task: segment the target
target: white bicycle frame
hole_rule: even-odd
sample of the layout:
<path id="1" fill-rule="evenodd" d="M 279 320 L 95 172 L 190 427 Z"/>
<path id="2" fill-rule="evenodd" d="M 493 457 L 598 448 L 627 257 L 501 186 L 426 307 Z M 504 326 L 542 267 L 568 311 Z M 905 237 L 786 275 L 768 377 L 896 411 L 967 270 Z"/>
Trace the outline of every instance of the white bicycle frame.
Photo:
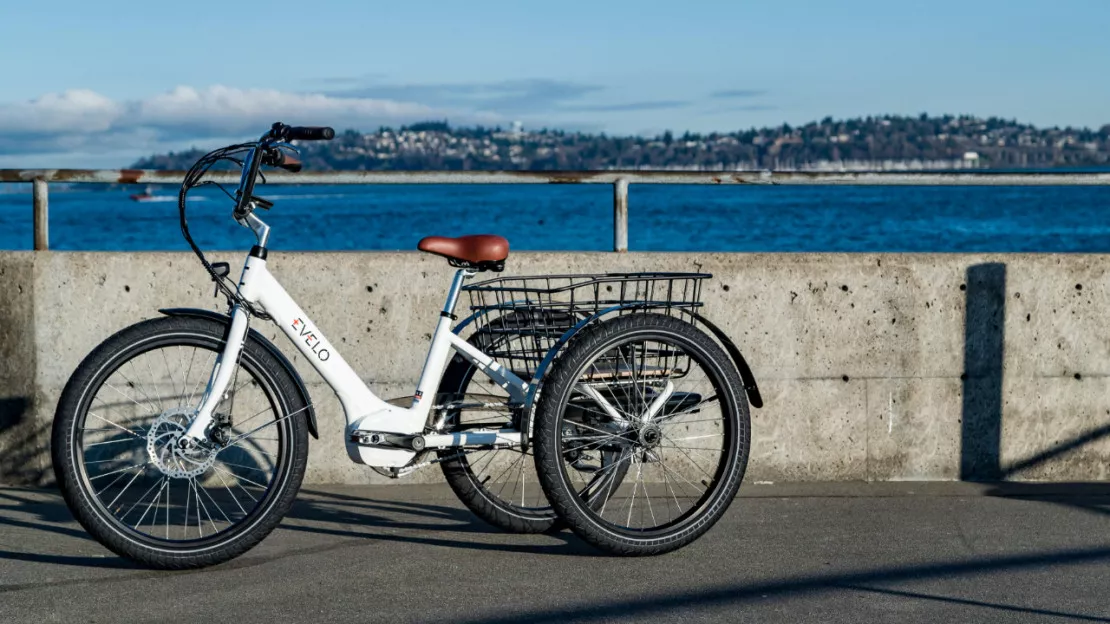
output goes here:
<path id="1" fill-rule="evenodd" d="M 461 268 L 456 272 L 432 339 L 430 349 L 410 407 L 404 408 L 386 402 L 374 394 L 269 271 L 265 259 L 254 252 L 245 261 L 237 293 L 247 302 L 268 314 L 335 392 L 344 410 L 346 421 L 345 442 L 349 457 L 357 463 L 383 467 L 403 467 L 413 459 L 418 450 L 407 448 L 389 448 L 386 441 L 390 434 L 402 436 L 420 436 L 423 448 L 494 446 L 520 446 L 522 433 L 516 429 L 482 429 L 448 434 L 426 433 L 437 392 L 451 350 L 456 351 L 507 392 L 511 402 L 522 405 L 527 414 L 532 399 L 531 386 L 452 331 L 451 318 L 464 281 L 476 272 Z M 196 416 L 185 434 L 191 440 L 205 439 L 217 405 L 224 399 L 240 356 L 248 330 L 248 311 L 236 304 L 232 310 L 227 342 L 216 362 Z M 266 244 L 270 228 L 251 212 L 240 222 L 254 231 L 262 249 Z M 381 444 L 366 444 L 368 438 Z"/>

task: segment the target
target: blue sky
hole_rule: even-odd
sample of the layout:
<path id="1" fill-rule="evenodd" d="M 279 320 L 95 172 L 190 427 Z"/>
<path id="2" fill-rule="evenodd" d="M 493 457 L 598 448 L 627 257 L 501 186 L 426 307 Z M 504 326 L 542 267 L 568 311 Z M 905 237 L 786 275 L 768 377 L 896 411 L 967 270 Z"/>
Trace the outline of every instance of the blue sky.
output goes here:
<path id="1" fill-rule="evenodd" d="M 624 134 L 724 130 L 871 114 L 964 113 L 1001 116 L 1042 125 L 1100 126 L 1110 122 L 1110 3 L 1105 0 L 747 1 L 566 0 L 561 2 L 304 0 L 147 2 L 53 0 L 49 2 L 9 2 L 0 11 L 0 58 L 7 60 L 0 96 L 0 166 L 122 166 L 142 154 L 257 135 L 273 120 L 367 129 L 444 116 L 456 124 L 524 122 L 526 127 L 546 126 Z"/>

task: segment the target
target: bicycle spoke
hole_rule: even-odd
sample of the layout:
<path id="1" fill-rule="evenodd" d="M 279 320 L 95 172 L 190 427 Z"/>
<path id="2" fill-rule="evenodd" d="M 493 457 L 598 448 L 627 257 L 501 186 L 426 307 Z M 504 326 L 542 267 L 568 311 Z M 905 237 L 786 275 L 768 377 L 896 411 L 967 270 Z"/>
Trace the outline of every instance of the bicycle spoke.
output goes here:
<path id="1" fill-rule="evenodd" d="M 248 515 L 246 511 L 238 500 L 235 496 L 233 492 L 227 484 L 222 475 L 217 475 L 220 479 L 221 483 L 228 492 L 232 499 L 240 509 L 244 516 Z"/>
<path id="2" fill-rule="evenodd" d="M 697 423 L 708 422 L 721 422 L 721 418 L 710 418 L 708 419 L 704 419 L 691 421 L 673 422 L 669 422 L 668 424 L 673 426 L 676 425 L 688 425 Z"/>
<path id="3" fill-rule="evenodd" d="M 488 450 L 483 452 L 483 455 L 478 459 L 478 463 L 481 463 L 483 459 L 485 462 L 482 468 L 486 468 L 490 466 L 493 459 L 497 455 L 493 452 Z M 472 473 L 476 476 L 480 473 L 476 464 L 470 464 Z"/>
<path id="4" fill-rule="evenodd" d="M 108 420 L 92 412 L 89 412 L 90 415 L 118 429 L 145 441 L 145 436 L 135 431 L 126 428 L 114 422 Z"/>
<path id="5" fill-rule="evenodd" d="M 602 507 L 599 513 L 599 517 L 604 517 L 604 513 L 608 502 L 612 497 L 613 492 L 618 484 L 615 484 L 616 472 L 610 472 L 607 476 L 609 486 L 606 491 Z M 627 453 L 619 460 L 607 468 L 603 468 L 598 474 L 608 471 L 611 471 L 624 462 L 630 460 L 634 456 L 630 453 Z M 595 481 L 599 477 L 595 475 Z"/>
<path id="6" fill-rule="evenodd" d="M 654 514 L 649 493 L 648 492 L 647 486 L 643 481 L 641 476 L 641 487 L 643 488 L 645 500 L 646 500 L 651 518 L 652 518 L 653 526 L 657 524 Z"/>
<path id="7" fill-rule="evenodd" d="M 220 513 L 225 519 L 229 525 L 233 524 L 231 520 L 207 490 L 206 488 L 200 487 L 200 491 L 204 493 L 212 503 L 213 505 Z M 215 532 L 215 527 L 213 523 L 213 528 Z"/>
<path id="8" fill-rule="evenodd" d="M 165 484 L 169 482 L 164 476 L 163 479 L 160 481 L 161 485 L 154 497 L 148 505 L 146 509 L 135 525 L 137 529 L 142 523 L 146 516 L 150 511 L 156 501 L 160 500 L 161 494 L 165 487 Z M 152 516 L 152 530 L 156 520 L 157 512 L 156 510 L 154 516 Z"/>
<path id="9" fill-rule="evenodd" d="M 229 441 L 225 448 L 232 446 L 239 441 L 248 437 L 266 427 L 273 426 L 294 416 L 308 409 L 311 405 L 307 405 L 291 413 L 259 426 L 247 433 L 239 435 Z"/>
<path id="10" fill-rule="evenodd" d="M 670 485 L 669 479 L 669 475 L 665 467 L 665 460 L 660 452 L 660 463 L 663 470 L 664 483 L 667 490 L 671 494 L 680 515 L 683 513 L 681 506 L 678 502 L 678 499 Z"/>
<path id="11" fill-rule="evenodd" d="M 220 459 L 221 463 L 225 464 L 225 465 L 239 468 L 261 472 L 268 474 L 268 471 L 260 468 L 243 465 L 230 462 Z"/>
<path id="12" fill-rule="evenodd" d="M 272 406 L 269 406 L 240 422 L 236 425 L 241 427 L 255 418 L 259 416 L 268 412 L 272 412 L 273 410 Z"/>
<path id="13" fill-rule="evenodd" d="M 700 451 L 712 453 L 719 453 L 720 449 L 707 448 L 699 447 L 694 447 L 675 445 L 667 445 L 661 444 L 657 447 L 666 448 L 672 448 L 680 450 L 685 450 Z"/>
<path id="14" fill-rule="evenodd" d="M 106 463 L 111 463 L 121 461 L 117 458 L 113 458 L 109 459 L 92 461 L 85 461 L 84 464 L 86 466 L 96 465 Z"/>
<path id="15" fill-rule="evenodd" d="M 214 533 L 219 532 L 207 509 L 207 505 L 204 505 L 203 501 L 200 497 L 199 491 L 205 489 L 198 486 L 195 478 L 191 478 L 192 486 L 194 490 L 195 497 L 197 498 L 199 509 L 203 509 L 205 516 L 208 519 Z M 198 529 L 200 528 L 201 522 L 199 511 L 198 512 Z M 200 536 L 203 537 L 203 532 Z"/>
<path id="16" fill-rule="evenodd" d="M 193 362 L 196 354 L 196 347 L 192 347 L 190 356 L 182 381 L 182 398 L 185 398 L 186 392 L 189 392 L 189 385 L 188 380 L 190 376 Z M 186 405 L 192 407 L 192 394 L 190 393 L 188 397 Z M 179 346 L 177 350 L 181 350 Z"/>
<path id="17" fill-rule="evenodd" d="M 628 517 L 626 521 L 626 526 L 631 527 L 631 517 L 635 502 L 635 499 L 637 491 L 637 487 L 640 481 L 639 480 L 642 475 L 642 462 L 635 462 L 637 465 L 637 478 L 633 485 L 633 490 L 631 500 L 630 500 Z"/>
<path id="18" fill-rule="evenodd" d="M 126 476 L 127 475 L 122 473 L 106 486 L 97 491 L 94 491 L 94 496 L 98 496 L 112 487 L 113 485 Z M 126 469 L 128 470 L 132 470 L 139 467 L 137 466 L 131 466 Z"/>
<path id="19" fill-rule="evenodd" d="M 166 495 L 165 534 L 166 541 L 170 539 L 170 511 L 172 506 L 171 501 L 171 495 L 172 479 L 167 480 Z"/>
<path id="20" fill-rule="evenodd" d="M 622 453 L 622 458 L 608 466 L 602 468 L 596 472 L 590 482 L 583 491 L 587 491 L 598 483 L 604 483 L 604 479 L 615 479 L 615 469 L 626 461 L 631 460 L 633 456 L 630 452 Z"/>
<path id="21" fill-rule="evenodd" d="M 636 434 L 636 431 L 631 431 L 620 434 L 613 434 L 609 436 L 579 447 L 580 450 L 593 450 L 604 444 L 615 441 L 628 442 L 629 438 L 628 436 Z"/>
<path id="22" fill-rule="evenodd" d="M 224 474 L 226 474 L 236 478 L 237 480 L 241 480 L 256 486 L 264 490 L 266 490 L 268 486 L 261 484 L 241 476 L 235 475 L 235 474 L 225 470 L 223 470 L 216 466 L 213 466 L 214 469 Z"/>
<path id="23" fill-rule="evenodd" d="M 162 480 L 160 479 L 150 486 L 128 509 L 119 519 L 124 522 L 131 513 L 146 497 L 149 493 L 162 484 Z M 141 525 L 142 517 L 135 525 L 136 528 Z M 122 508 L 123 503 L 121 503 Z"/>
<path id="24" fill-rule="evenodd" d="M 191 495 L 192 491 L 189 485 L 189 481 L 185 484 L 186 494 L 186 503 L 184 513 L 183 532 L 182 539 L 188 539 L 189 513 Z"/>
<path id="25" fill-rule="evenodd" d="M 126 467 L 108 472 L 89 478 L 90 482 L 104 477 L 119 473 L 139 467 L 138 465 L 132 465 Z M 113 461 L 112 459 L 107 461 Z"/>
<path id="26" fill-rule="evenodd" d="M 657 422 L 668 421 L 681 416 L 700 412 L 703 407 L 711 403 L 718 402 L 720 397 L 714 395 L 700 401 L 694 405 L 679 411 L 665 413 L 656 419 Z M 687 421 L 683 424 L 687 424 L 691 421 Z"/>
<path id="27" fill-rule="evenodd" d="M 141 408 L 146 409 L 154 407 L 149 405 L 144 405 L 106 381 L 105 380 L 104 385 L 111 389 Z M 152 409 L 151 415 L 157 415 L 157 410 Z M 120 377 L 123 377 L 122 373 Z M 125 381 L 126 377 L 124 377 Z"/>
<path id="28" fill-rule="evenodd" d="M 197 382 L 190 392 L 190 405 L 193 405 L 193 398 L 201 388 L 209 380 L 202 377 Z M 216 354 L 211 352 L 208 359 L 208 363 L 203 370 L 211 370 L 215 364 Z M 203 399 L 203 394 L 199 397 Z"/>
<path id="29" fill-rule="evenodd" d="M 148 358 L 143 357 L 144 364 L 145 364 L 152 381 L 155 385 L 155 395 L 158 399 L 159 412 L 165 412 L 165 408 L 157 391 L 157 379 L 154 375 Z M 132 366 L 132 370 L 134 373 L 134 360 L 130 360 L 129 362 Z M 147 393 L 141 391 L 145 398 Z M 135 378 L 139 378 L 137 374 Z"/>
<path id="30" fill-rule="evenodd" d="M 124 487 L 116 496 L 107 506 L 109 508 L 113 507 L 119 499 L 134 482 L 139 476 L 145 472 L 146 465 L 144 465 L 142 470 L 134 475 L 128 482 Z"/>
<path id="31" fill-rule="evenodd" d="M 107 413 L 120 420 L 121 421 L 126 421 L 127 419 L 113 409 L 112 406 L 98 396 L 94 396 L 94 401 L 99 402 Z M 142 431 L 142 428 L 139 429 Z M 92 409 L 90 406 L 90 410 Z"/>
<path id="32" fill-rule="evenodd" d="M 247 448 L 241 445 L 245 442 L 241 440 L 241 441 L 235 443 L 231 443 L 217 451 L 218 454 L 233 448 L 246 452 Z M 250 452 L 256 452 L 271 457 L 277 457 L 279 456 L 275 453 L 264 451 L 256 447 L 250 449 Z"/>
<path id="33" fill-rule="evenodd" d="M 159 349 L 162 355 L 163 362 L 164 362 L 168 379 L 170 383 L 172 393 L 176 394 L 176 387 L 174 383 L 173 375 L 169 365 L 168 360 L 165 349 Z M 183 390 L 184 393 L 184 387 Z"/>
<path id="34" fill-rule="evenodd" d="M 521 506 L 523 507 L 525 504 L 525 470 L 526 462 L 521 461 L 520 475 L 521 481 Z M 526 456 L 526 453 L 522 453 L 522 458 Z"/>
<path id="35" fill-rule="evenodd" d="M 507 467 L 498 474 L 493 480 L 494 484 L 500 482 L 501 477 L 503 476 L 516 466 L 517 462 L 522 461 L 523 457 L 523 453 L 521 456 L 517 458 Z M 502 485 L 498 493 L 499 494 L 503 491 L 505 486 L 508 482 L 502 482 Z"/>
<path id="36" fill-rule="evenodd" d="M 115 372 L 126 381 L 129 386 L 139 392 L 145 400 L 149 402 L 154 414 L 165 411 L 151 399 L 142 388 L 141 385 L 124 375 L 122 366 Z M 126 365 L 130 366 L 135 379 L 140 378 L 135 368 L 134 359 L 127 361 Z"/>
<path id="37" fill-rule="evenodd" d="M 707 491 L 705 487 L 699 485 L 692 482 L 680 473 L 680 472 L 667 468 L 662 462 L 660 465 L 662 469 L 666 472 L 668 472 L 674 476 L 679 478 L 691 486 L 693 486 L 699 493 L 703 494 Z"/>
<path id="38" fill-rule="evenodd" d="M 719 437 L 723 436 L 723 433 L 713 433 L 715 434 L 710 434 L 680 438 L 672 438 L 671 440 L 676 442 L 683 441 L 708 438 L 713 437 Z"/>
<path id="39" fill-rule="evenodd" d="M 694 460 L 683 448 L 676 446 L 670 446 L 667 448 L 674 448 L 684 455 L 691 463 L 707 477 L 712 480 L 715 480 L 715 476 L 711 475 Z M 663 433 L 663 438 L 669 441 L 670 439 Z"/>

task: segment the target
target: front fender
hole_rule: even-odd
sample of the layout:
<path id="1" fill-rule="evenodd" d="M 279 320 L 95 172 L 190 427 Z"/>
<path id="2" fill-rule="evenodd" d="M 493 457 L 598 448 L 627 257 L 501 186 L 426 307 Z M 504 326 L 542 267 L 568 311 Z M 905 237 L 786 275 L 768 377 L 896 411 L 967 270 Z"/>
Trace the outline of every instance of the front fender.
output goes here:
<path id="1" fill-rule="evenodd" d="M 315 412 L 306 387 L 301 377 L 292 364 L 276 346 L 259 332 L 252 328 L 249 332 L 248 340 L 256 341 L 272 355 L 282 365 L 292 378 L 298 392 L 307 407 L 306 412 L 308 431 L 315 439 L 319 438 Z M 204 318 L 222 323 L 226 327 L 230 327 L 231 319 L 228 315 L 210 310 L 190 308 L 174 308 L 170 309 L 160 309 L 159 312 L 167 316 Z"/>

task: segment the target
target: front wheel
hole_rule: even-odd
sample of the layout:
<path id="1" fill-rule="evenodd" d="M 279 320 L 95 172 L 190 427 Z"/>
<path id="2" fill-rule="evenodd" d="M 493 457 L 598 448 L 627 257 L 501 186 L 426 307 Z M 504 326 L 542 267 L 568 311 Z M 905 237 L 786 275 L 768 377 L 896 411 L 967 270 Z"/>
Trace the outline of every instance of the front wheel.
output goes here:
<path id="1" fill-rule="evenodd" d="M 724 514 L 739 488 L 746 467 L 750 437 L 749 414 L 741 380 L 730 358 L 712 339 L 689 323 L 665 315 L 638 313 L 619 317 L 592 327 L 575 340 L 550 375 L 537 409 L 534 441 L 537 475 L 552 506 L 580 537 L 607 552 L 624 555 L 653 555 L 675 550 L 697 539 Z M 613 489 L 607 474 L 624 467 L 628 476 L 595 507 L 584 503 L 597 488 Z M 595 458 L 606 453 L 620 458 L 603 466 Z M 583 474 L 579 467 L 584 464 L 598 466 L 592 473 Z"/>
<path id="2" fill-rule="evenodd" d="M 224 400 L 217 408 L 209 439 L 197 447 L 184 450 L 176 443 L 195 415 L 216 359 L 224 348 L 225 324 L 201 318 L 169 317 L 140 322 L 113 335 L 85 358 L 67 383 L 57 407 L 51 438 L 54 471 L 69 509 L 88 532 L 111 551 L 146 566 L 165 569 L 197 568 L 228 561 L 253 547 L 275 528 L 294 502 L 307 462 L 307 407 L 292 378 L 256 338 L 248 338 Z"/>

